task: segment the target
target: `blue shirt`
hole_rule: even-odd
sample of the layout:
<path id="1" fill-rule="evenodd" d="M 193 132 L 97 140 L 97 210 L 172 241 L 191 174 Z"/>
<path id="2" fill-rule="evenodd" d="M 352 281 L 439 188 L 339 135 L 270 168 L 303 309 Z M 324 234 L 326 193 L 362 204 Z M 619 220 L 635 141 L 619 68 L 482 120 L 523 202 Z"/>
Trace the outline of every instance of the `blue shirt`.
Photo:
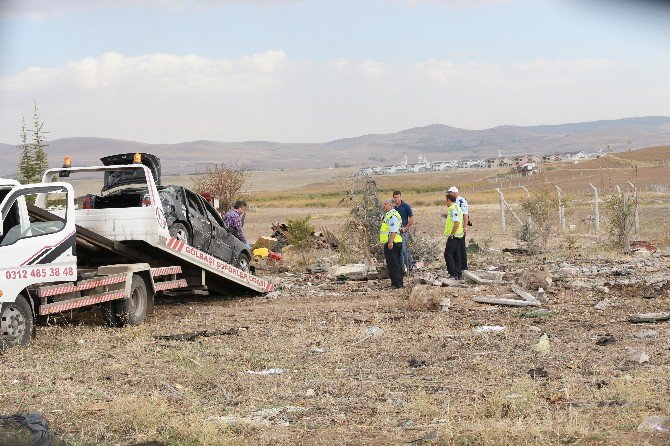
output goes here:
<path id="1" fill-rule="evenodd" d="M 402 223 L 402 227 L 403 227 L 407 226 L 409 217 L 412 217 L 413 215 L 412 209 L 411 209 L 410 205 L 403 201 L 402 200 L 400 205 L 393 207 L 397 210 L 401 217 Z"/>

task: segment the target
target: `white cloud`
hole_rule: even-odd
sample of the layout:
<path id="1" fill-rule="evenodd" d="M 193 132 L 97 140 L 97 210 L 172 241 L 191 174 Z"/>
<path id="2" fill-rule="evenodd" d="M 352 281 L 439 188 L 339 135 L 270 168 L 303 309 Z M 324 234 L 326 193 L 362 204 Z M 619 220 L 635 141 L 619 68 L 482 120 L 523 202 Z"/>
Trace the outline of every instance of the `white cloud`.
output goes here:
<path id="1" fill-rule="evenodd" d="M 187 90 L 233 93 L 257 92 L 271 87 L 277 83 L 282 73 L 291 69 L 285 53 L 281 51 L 268 51 L 264 53 L 248 55 L 237 61 L 227 59 L 213 60 L 194 55 L 178 56 L 161 53 L 136 57 L 127 57 L 115 52 L 107 53 L 95 58 L 87 58 L 54 68 L 32 68 L 16 75 L 0 78 L 1 82 L 0 91 L 7 93 L 52 88 L 68 88 L 84 90 L 91 90 L 109 88 L 121 89 L 129 87 L 151 90 L 180 91 Z"/>
<path id="2" fill-rule="evenodd" d="M 52 138 L 71 136 L 100 136 L 160 143 L 204 139 L 232 141 L 240 140 L 321 141 L 370 133 L 395 131 L 436 121 L 464 128 L 484 128 L 504 124 L 525 125 L 581 121 L 641 115 L 670 115 L 670 89 L 662 79 L 662 72 L 656 76 L 647 70 L 605 59 L 537 60 L 511 64 L 430 60 L 416 64 L 385 64 L 371 60 L 353 61 L 341 58 L 322 64 L 292 62 L 284 51 L 275 50 L 244 56 L 237 60 L 158 54 L 130 57 L 113 52 L 49 68 L 36 67 L 14 75 L 0 78 L 0 142 L 16 142 L 21 116 L 31 117 L 33 100 L 37 102 Z M 645 89 L 645 85 L 657 85 L 652 98 Z"/>

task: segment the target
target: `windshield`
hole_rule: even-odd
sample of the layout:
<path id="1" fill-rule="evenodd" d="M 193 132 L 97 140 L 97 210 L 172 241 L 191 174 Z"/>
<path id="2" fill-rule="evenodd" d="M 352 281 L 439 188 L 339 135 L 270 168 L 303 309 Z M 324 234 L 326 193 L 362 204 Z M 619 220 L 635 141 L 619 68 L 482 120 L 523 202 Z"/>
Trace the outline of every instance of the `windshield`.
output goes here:
<path id="1" fill-rule="evenodd" d="M 127 168 L 127 169 L 107 171 L 104 174 L 104 184 L 102 190 L 104 192 L 120 186 L 132 184 L 142 184 L 146 185 L 146 177 L 143 169 L 135 168 Z"/>

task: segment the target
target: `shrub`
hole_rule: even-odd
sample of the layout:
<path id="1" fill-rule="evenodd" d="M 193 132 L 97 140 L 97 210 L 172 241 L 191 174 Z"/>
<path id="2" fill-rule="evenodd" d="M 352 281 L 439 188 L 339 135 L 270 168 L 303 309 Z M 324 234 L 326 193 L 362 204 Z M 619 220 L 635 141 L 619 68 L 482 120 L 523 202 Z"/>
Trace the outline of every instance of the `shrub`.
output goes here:
<path id="1" fill-rule="evenodd" d="M 529 218 L 522 226 L 520 231 L 517 234 L 517 241 L 520 246 L 528 249 L 531 254 L 537 254 L 545 251 L 553 228 L 552 215 L 558 208 L 558 198 L 549 190 L 544 188 L 532 194 L 530 198 L 526 198 L 522 203 L 522 208 L 527 214 Z"/>
<path id="2" fill-rule="evenodd" d="M 630 252 L 630 233 L 633 227 L 634 217 L 633 209 L 627 202 L 627 198 L 625 194 L 615 194 L 606 199 L 606 210 L 609 220 L 608 232 L 610 236 L 612 243 L 621 249 L 625 253 Z"/>

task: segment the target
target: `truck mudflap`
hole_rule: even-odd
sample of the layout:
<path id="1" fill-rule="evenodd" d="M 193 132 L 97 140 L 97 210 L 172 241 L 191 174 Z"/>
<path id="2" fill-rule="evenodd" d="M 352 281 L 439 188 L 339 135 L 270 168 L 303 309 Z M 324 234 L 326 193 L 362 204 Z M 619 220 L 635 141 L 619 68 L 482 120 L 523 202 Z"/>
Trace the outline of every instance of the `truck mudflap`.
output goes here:
<path id="1" fill-rule="evenodd" d="M 41 287 L 37 289 L 37 294 L 40 299 L 39 314 L 43 316 L 83 307 L 102 303 L 114 300 L 127 298 L 126 287 L 126 282 L 132 279 L 132 273 L 120 273 L 107 276 L 93 278 L 81 281 L 76 284 L 60 284 Z M 187 281 L 183 278 L 163 281 L 154 282 L 153 287 L 155 292 L 187 287 Z M 163 276 L 174 276 L 183 272 L 180 266 L 150 268 L 150 274 L 152 278 Z M 94 294 L 80 296 L 48 303 L 48 299 L 69 294 L 79 294 L 93 289 Z"/>
<path id="2" fill-rule="evenodd" d="M 241 270 L 224 261 L 197 249 L 189 245 L 184 242 L 172 237 L 166 238 L 159 235 L 159 242 L 158 246 L 172 254 L 213 274 L 244 286 L 257 292 L 263 293 L 272 292 L 276 287 L 270 282 L 254 275 Z"/>

